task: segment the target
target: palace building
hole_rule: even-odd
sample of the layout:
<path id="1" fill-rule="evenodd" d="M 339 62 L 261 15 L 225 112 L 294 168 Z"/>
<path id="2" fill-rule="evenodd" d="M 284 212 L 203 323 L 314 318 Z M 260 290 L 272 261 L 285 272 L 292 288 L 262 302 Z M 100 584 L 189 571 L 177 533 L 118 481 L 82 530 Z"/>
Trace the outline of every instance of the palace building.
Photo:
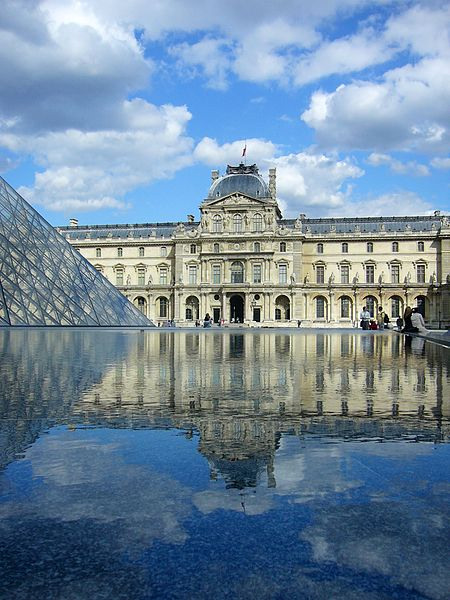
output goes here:
<path id="1" fill-rule="evenodd" d="M 59 227 L 58 231 L 99 271 L 151 320 L 162 323 L 172 320 L 178 325 L 189 326 L 209 313 L 215 322 L 238 323 L 256 326 L 330 327 L 351 327 L 358 323 L 358 315 L 365 305 L 373 316 L 381 305 L 392 321 L 402 315 L 406 306 L 419 306 L 430 328 L 450 327 L 450 219 L 436 211 L 433 216 L 389 217 L 309 218 L 302 213 L 295 219 L 283 219 L 276 197 L 276 169 L 269 169 L 268 182 L 260 175 L 257 165 L 228 166 L 224 176 L 214 169 L 207 197 L 200 203 L 200 222 L 190 214 L 185 222 L 79 226 L 74 218 L 68 227 Z"/>

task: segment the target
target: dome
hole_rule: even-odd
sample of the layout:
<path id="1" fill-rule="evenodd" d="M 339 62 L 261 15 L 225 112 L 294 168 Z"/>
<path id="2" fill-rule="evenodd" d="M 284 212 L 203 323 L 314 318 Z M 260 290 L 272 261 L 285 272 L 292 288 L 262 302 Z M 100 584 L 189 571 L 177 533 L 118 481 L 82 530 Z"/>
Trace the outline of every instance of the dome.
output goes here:
<path id="1" fill-rule="evenodd" d="M 237 167 L 228 166 L 226 174 L 222 177 L 215 179 L 210 188 L 208 195 L 209 200 L 220 198 L 231 194 L 238 193 L 255 198 L 269 198 L 270 196 L 267 184 L 259 174 L 256 165 L 247 166 L 242 164 Z"/>

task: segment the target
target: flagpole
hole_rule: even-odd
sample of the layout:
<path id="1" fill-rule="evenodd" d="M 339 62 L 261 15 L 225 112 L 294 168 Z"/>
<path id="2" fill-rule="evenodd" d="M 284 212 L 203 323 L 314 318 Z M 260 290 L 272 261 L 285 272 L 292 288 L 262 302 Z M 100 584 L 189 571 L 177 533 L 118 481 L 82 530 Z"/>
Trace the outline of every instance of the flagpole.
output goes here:
<path id="1" fill-rule="evenodd" d="M 240 157 L 244 159 L 244 165 L 246 165 L 246 158 L 247 144 L 245 139 L 245 144 L 243 149 L 242 152 L 242 157 Z"/>

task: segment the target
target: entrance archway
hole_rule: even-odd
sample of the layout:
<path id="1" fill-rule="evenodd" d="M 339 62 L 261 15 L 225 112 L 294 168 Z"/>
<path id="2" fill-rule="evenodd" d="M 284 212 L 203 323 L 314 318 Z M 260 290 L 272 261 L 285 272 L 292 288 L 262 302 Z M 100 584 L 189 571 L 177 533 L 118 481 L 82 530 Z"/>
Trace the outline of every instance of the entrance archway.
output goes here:
<path id="1" fill-rule="evenodd" d="M 230 299 L 230 322 L 236 322 L 243 323 L 244 319 L 244 299 L 239 295 L 233 295 Z"/>

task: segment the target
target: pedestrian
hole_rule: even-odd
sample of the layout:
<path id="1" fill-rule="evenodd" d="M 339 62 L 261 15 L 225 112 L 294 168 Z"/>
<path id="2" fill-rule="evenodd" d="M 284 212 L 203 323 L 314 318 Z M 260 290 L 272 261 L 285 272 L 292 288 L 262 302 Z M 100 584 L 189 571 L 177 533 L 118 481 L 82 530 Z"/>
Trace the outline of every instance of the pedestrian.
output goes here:
<path id="1" fill-rule="evenodd" d="M 411 317 L 412 313 L 412 310 L 410 306 L 406 306 L 403 317 L 404 325 L 404 327 L 402 331 L 405 332 L 411 331 L 412 327 Z"/>
<path id="2" fill-rule="evenodd" d="M 411 322 L 412 326 L 412 331 L 419 332 L 417 333 L 427 334 L 428 332 L 427 328 L 425 327 L 425 323 L 419 307 L 412 308 Z"/>
<path id="3" fill-rule="evenodd" d="M 368 307 L 364 306 L 360 314 L 360 325 L 363 330 L 368 330 L 369 328 L 370 317 L 370 313 L 367 308 Z"/>
<path id="4" fill-rule="evenodd" d="M 378 309 L 377 318 L 377 324 L 379 329 L 382 330 L 384 329 L 385 323 L 385 313 L 383 310 L 382 306 L 381 305 Z"/>

